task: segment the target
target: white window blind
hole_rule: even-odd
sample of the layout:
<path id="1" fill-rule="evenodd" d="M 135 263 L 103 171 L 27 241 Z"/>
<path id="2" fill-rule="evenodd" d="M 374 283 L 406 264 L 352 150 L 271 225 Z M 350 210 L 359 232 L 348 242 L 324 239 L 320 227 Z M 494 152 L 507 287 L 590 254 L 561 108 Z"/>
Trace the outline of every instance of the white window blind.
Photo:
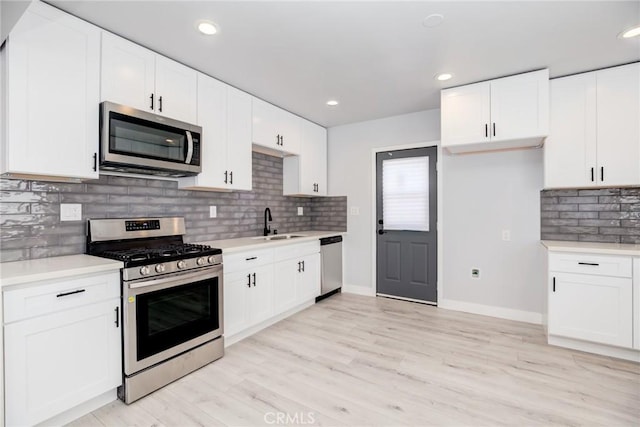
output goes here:
<path id="1" fill-rule="evenodd" d="M 429 231 L 429 156 L 382 160 L 382 188 L 384 229 L 391 230 Z"/>

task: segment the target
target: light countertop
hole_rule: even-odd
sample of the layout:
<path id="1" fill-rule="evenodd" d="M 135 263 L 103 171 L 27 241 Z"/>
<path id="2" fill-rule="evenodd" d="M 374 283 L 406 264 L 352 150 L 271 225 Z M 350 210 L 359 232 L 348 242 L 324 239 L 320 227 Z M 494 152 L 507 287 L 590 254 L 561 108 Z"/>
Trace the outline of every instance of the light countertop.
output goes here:
<path id="1" fill-rule="evenodd" d="M 222 249 L 223 254 L 248 250 L 265 248 L 311 241 L 326 237 L 330 237 L 340 235 L 344 236 L 347 232 L 339 231 L 303 231 L 301 232 L 282 233 L 282 235 L 287 235 L 304 236 L 290 239 L 274 240 L 265 240 L 262 236 L 258 237 L 250 237 L 222 240 L 195 242 L 194 243 L 206 244 L 216 248 Z M 273 234 L 268 237 L 274 237 Z"/>
<path id="2" fill-rule="evenodd" d="M 95 273 L 114 271 L 120 270 L 123 266 L 122 262 L 109 259 L 86 255 L 71 255 L 66 256 L 0 263 L 0 287 L 4 288 L 10 286 L 18 285 L 46 280 L 50 280 Z"/>
<path id="3" fill-rule="evenodd" d="M 588 242 L 558 241 L 542 240 L 541 242 L 548 250 L 556 252 L 573 252 L 590 253 L 616 255 L 640 256 L 640 244 L 630 244 L 608 243 Z"/>

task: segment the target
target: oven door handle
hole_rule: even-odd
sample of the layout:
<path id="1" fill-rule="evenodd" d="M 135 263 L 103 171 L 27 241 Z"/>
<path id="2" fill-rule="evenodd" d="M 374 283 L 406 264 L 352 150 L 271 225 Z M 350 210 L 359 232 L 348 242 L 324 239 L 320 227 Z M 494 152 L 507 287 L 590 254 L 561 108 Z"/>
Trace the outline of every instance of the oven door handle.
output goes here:
<path id="1" fill-rule="evenodd" d="M 192 159 L 193 153 L 193 140 L 192 135 L 190 131 L 185 131 L 186 133 L 187 142 L 188 146 L 187 151 L 185 162 L 186 164 L 190 164 Z"/>
<path id="2" fill-rule="evenodd" d="M 189 283 L 194 279 L 205 279 L 211 276 L 207 273 L 220 273 L 222 269 L 221 265 L 215 267 L 177 275 L 172 275 L 169 277 L 165 277 L 157 279 L 137 281 L 128 283 L 128 288 L 133 289 L 164 285 L 162 288 L 165 288 Z"/>

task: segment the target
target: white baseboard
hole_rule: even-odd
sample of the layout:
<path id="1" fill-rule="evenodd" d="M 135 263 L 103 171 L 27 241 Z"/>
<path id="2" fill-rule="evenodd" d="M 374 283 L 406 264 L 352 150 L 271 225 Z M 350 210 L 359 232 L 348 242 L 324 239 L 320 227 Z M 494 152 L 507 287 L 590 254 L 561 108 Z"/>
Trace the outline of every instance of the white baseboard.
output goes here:
<path id="1" fill-rule="evenodd" d="M 586 352 L 599 354 L 631 361 L 640 363 L 640 351 L 638 350 L 624 348 L 595 343 L 568 338 L 549 335 L 548 338 L 548 344 L 556 346 L 564 347 Z"/>
<path id="2" fill-rule="evenodd" d="M 446 309 L 501 318 L 535 324 L 542 324 L 542 314 L 540 313 L 517 310 L 494 306 L 492 306 L 447 299 L 442 299 L 438 301 L 438 307 Z"/>
<path id="3" fill-rule="evenodd" d="M 366 296 L 376 297 L 376 290 L 373 288 L 364 286 L 344 284 L 342 286 L 342 293 L 348 293 Z"/>

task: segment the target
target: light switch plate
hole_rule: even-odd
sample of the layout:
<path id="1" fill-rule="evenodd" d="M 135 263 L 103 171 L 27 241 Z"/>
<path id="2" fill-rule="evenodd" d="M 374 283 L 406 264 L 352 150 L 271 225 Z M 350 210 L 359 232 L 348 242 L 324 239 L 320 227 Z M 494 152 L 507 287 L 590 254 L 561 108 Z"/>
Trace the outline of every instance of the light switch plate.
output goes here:
<path id="1" fill-rule="evenodd" d="M 62 203 L 64 204 L 60 204 L 60 221 L 78 221 L 82 220 L 82 204 L 66 204 Z"/>
<path id="2" fill-rule="evenodd" d="M 297 207 L 297 214 L 298 216 L 302 216 L 303 214 L 303 207 Z"/>
<path id="3" fill-rule="evenodd" d="M 209 214 L 210 218 L 217 218 L 217 206 L 213 205 L 210 206 Z"/>
<path id="4" fill-rule="evenodd" d="M 359 207 L 355 207 L 355 206 L 350 208 L 350 214 L 353 216 L 358 216 L 360 214 Z"/>

